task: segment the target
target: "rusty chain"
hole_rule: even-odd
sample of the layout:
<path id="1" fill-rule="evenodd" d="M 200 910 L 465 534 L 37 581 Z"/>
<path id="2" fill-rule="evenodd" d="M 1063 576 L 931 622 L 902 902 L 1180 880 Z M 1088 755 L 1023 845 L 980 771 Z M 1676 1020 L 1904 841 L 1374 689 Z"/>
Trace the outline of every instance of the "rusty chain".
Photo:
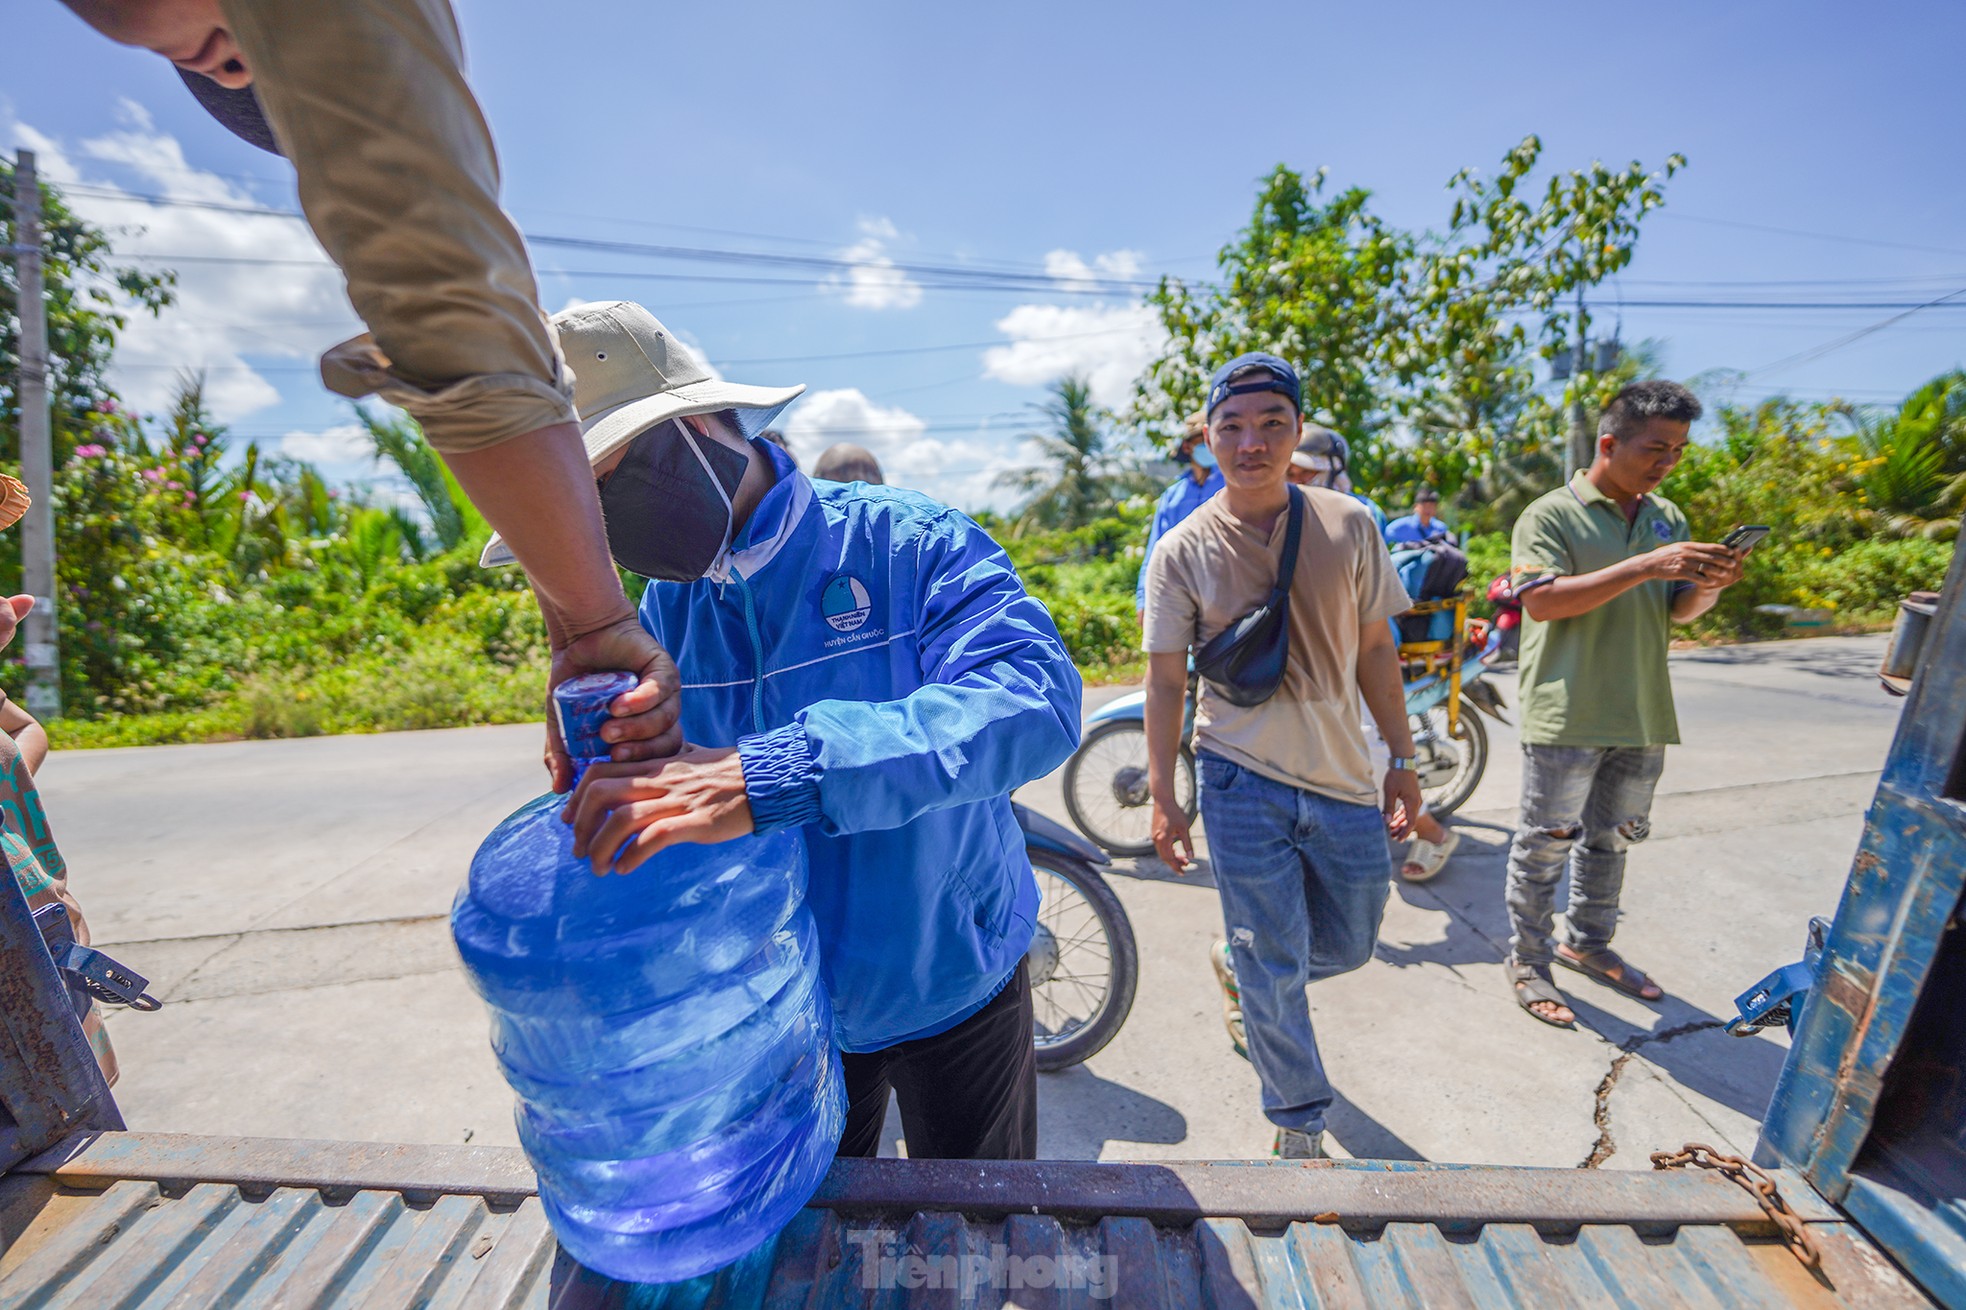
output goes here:
<path id="1" fill-rule="evenodd" d="M 1718 1152 L 1706 1145 L 1689 1143 L 1676 1152 L 1653 1152 L 1650 1159 L 1655 1170 L 1681 1169 L 1690 1165 L 1718 1171 L 1747 1190 L 1781 1233 L 1795 1256 L 1805 1268 L 1818 1269 L 1821 1263 L 1821 1252 L 1807 1228 L 1779 1193 L 1776 1180 L 1764 1170 L 1745 1158 Z"/>

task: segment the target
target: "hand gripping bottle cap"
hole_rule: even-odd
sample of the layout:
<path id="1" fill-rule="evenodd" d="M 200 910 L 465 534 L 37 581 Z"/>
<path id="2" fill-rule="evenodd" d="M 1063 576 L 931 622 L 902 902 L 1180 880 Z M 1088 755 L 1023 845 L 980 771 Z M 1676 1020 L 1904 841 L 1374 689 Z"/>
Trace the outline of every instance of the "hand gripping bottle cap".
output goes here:
<path id="1" fill-rule="evenodd" d="M 555 687 L 552 696 L 564 743 L 577 771 L 583 771 L 588 765 L 609 759 L 611 746 L 601 737 L 601 729 L 611 716 L 609 707 L 614 699 L 638 685 L 638 678 L 632 672 L 616 670 L 586 674 L 568 680 Z"/>

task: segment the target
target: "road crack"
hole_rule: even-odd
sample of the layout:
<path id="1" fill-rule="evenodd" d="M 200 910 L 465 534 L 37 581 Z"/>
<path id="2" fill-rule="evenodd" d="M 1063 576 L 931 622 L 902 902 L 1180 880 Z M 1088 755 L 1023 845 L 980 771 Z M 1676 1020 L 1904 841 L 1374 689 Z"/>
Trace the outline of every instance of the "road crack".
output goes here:
<path id="1" fill-rule="evenodd" d="M 1631 1060 L 1646 1047 L 1671 1041 L 1683 1036 L 1725 1027 L 1725 1020 L 1707 1019 L 1679 1025 L 1661 1031 L 1635 1034 L 1619 1044 L 1619 1054 L 1614 1057 L 1594 1093 L 1593 1122 L 1598 1134 L 1589 1153 L 1576 1167 L 1580 1169 L 1596 1169 L 1616 1153 L 1617 1147 L 1611 1120 L 1611 1098 Z"/>

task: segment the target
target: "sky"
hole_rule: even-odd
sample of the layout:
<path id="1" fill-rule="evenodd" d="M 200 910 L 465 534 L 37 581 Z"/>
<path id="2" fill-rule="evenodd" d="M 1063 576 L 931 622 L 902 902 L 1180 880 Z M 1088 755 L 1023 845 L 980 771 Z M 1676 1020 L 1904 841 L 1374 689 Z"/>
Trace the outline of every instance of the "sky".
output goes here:
<path id="1" fill-rule="evenodd" d="M 1380 214 L 1412 229 L 1445 225 L 1448 177 L 1466 166 L 1492 172 L 1506 149 L 1535 132 L 1553 168 L 1688 158 L 1624 273 L 1593 297 L 1593 316 L 1628 342 L 1657 339 L 1668 376 L 1744 371 L 1719 398 L 1746 401 L 1775 393 L 1883 404 L 1966 359 L 1966 295 L 1839 345 L 1845 337 L 1966 286 L 1966 173 L 1953 155 L 1966 94 L 1945 59 L 1966 40 L 1966 6 L 1929 0 L 1886 6 L 1746 0 L 1637 6 L 1299 3 L 1247 9 L 1151 2 L 806 5 L 732 0 L 699 6 L 458 0 L 470 71 L 502 154 L 505 204 L 528 235 L 835 259 L 837 268 L 533 244 L 543 305 L 638 299 L 734 380 L 810 387 L 784 426 L 808 463 L 835 439 L 867 445 L 900 482 L 970 508 L 1005 503 L 996 475 L 1025 463 L 1045 384 L 1071 369 L 1089 374 L 1098 400 L 1118 406 L 1162 338 L 1134 288 L 1163 274 L 1205 281 L 1218 251 L 1248 219 L 1258 179 L 1279 163 L 1373 190 Z M 161 407 L 180 369 L 205 369 L 216 415 L 235 433 L 354 481 L 378 472 L 346 403 L 321 389 L 313 357 L 359 328 L 304 224 L 235 210 L 296 207 L 290 170 L 212 124 L 161 58 L 103 41 L 54 0 L 8 0 L 0 146 L 32 148 L 83 216 L 116 230 L 119 249 L 179 273 L 179 304 L 126 332 L 111 380 L 141 410 Z M 948 268 L 1018 274 L 980 288 Z M 1750 309 L 1646 304 L 1757 301 Z"/>

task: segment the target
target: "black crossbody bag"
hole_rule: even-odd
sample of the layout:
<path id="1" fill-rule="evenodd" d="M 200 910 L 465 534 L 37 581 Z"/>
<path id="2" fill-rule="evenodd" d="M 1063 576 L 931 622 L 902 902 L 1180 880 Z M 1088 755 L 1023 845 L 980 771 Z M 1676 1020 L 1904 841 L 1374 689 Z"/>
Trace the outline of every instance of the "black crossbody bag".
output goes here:
<path id="1" fill-rule="evenodd" d="M 1287 528 L 1277 581 L 1267 600 L 1204 644 L 1194 655 L 1195 670 L 1222 697 L 1237 707 L 1252 707 L 1268 701 L 1281 686 L 1288 663 L 1290 628 L 1290 593 L 1299 551 L 1305 496 L 1290 485 Z"/>

